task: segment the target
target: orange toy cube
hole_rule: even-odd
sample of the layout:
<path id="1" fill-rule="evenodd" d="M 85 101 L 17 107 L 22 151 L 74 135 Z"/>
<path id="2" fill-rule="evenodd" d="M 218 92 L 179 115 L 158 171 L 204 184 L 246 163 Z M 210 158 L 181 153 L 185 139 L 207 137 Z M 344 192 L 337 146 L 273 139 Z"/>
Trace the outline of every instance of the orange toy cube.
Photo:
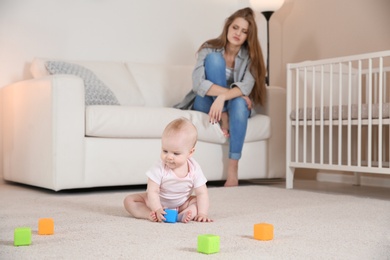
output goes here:
<path id="1" fill-rule="evenodd" d="M 273 238 L 274 228 L 272 224 L 264 223 L 259 223 L 254 225 L 254 238 L 258 240 L 264 240 L 262 241 L 272 240 Z"/>
<path id="2" fill-rule="evenodd" d="M 54 223 L 53 219 L 49 218 L 40 218 L 38 224 L 38 234 L 41 235 L 50 235 L 54 234 Z"/>

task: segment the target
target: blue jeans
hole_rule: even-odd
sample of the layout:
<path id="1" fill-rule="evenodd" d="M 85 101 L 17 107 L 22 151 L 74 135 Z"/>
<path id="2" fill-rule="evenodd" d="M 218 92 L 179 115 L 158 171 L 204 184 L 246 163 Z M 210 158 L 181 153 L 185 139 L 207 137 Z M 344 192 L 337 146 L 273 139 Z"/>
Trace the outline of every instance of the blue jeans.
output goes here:
<path id="1" fill-rule="evenodd" d="M 237 160 L 241 159 L 242 150 L 246 133 L 248 121 L 250 114 L 246 101 L 241 97 L 237 97 L 226 102 L 224 109 L 229 115 L 229 130 L 230 134 L 229 153 L 229 158 Z M 217 52 L 208 53 L 204 63 L 206 79 L 220 86 L 228 88 L 226 78 L 226 63 L 221 53 Z M 194 110 L 200 111 L 208 114 L 211 106 L 213 104 L 215 97 L 207 96 L 202 97 L 197 95 L 194 102 L 193 109 Z"/>

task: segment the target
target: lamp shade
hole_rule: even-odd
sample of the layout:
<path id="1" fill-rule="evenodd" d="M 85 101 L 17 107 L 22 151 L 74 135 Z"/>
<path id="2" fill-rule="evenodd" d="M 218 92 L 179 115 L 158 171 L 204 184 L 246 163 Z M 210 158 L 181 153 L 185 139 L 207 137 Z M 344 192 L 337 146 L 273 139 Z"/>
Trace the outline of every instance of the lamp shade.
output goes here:
<path id="1" fill-rule="evenodd" d="M 275 12 L 277 10 L 283 5 L 284 1 L 285 0 L 250 0 L 250 4 L 252 8 L 256 11 L 264 12 L 269 11 Z"/>

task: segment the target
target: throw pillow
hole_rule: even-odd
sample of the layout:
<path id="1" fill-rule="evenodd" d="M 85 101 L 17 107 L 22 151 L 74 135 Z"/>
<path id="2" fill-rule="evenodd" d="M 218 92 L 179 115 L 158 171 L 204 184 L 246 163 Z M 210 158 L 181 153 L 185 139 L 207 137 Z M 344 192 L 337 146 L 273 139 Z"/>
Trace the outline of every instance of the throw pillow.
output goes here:
<path id="1" fill-rule="evenodd" d="M 83 79 L 85 87 L 85 103 L 88 107 L 88 105 L 120 105 L 115 95 L 93 72 L 88 69 L 84 67 L 79 65 L 61 61 L 46 61 L 45 65 L 50 74 L 68 74 L 77 76 Z"/>

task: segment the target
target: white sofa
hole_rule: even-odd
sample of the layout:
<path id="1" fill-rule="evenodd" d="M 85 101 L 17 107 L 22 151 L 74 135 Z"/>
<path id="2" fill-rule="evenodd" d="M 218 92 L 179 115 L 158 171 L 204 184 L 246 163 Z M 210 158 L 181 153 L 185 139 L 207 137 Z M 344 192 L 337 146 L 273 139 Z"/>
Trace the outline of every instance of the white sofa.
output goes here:
<path id="1" fill-rule="evenodd" d="M 98 78 L 110 88 L 121 105 L 85 105 L 85 92 L 84 81 L 79 77 L 72 75 L 50 75 L 45 67 L 46 59 L 36 58 L 31 64 L 30 70 L 33 78 L 11 84 L 3 88 L 3 130 L 4 179 L 10 181 L 41 187 L 57 191 L 65 189 L 145 184 L 147 180 L 145 172 L 159 158 L 161 133 L 168 122 L 179 117 L 189 118 L 197 127 L 199 136 L 196 148 L 195 157 L 202 167 L 208 180 L 224 180 L 226 176 L 226 163 L 228 151 L 228 141 L 223 135 L 218 125 L 209 125 L 207 115 L 201 112 L 175 109 L 171 107 L 180 101 L 191 88 L 191 80 L 192 66 L 178 66 L 109 61 L 71 61 L 94 72 Z M 257 109 L 259 113 L 250 118 L 242 158 L 239 165 L 239 179 L 285 178 L 285 89 L 278 87 L 268 87 L 268 101 L 266 107 Z"/>

